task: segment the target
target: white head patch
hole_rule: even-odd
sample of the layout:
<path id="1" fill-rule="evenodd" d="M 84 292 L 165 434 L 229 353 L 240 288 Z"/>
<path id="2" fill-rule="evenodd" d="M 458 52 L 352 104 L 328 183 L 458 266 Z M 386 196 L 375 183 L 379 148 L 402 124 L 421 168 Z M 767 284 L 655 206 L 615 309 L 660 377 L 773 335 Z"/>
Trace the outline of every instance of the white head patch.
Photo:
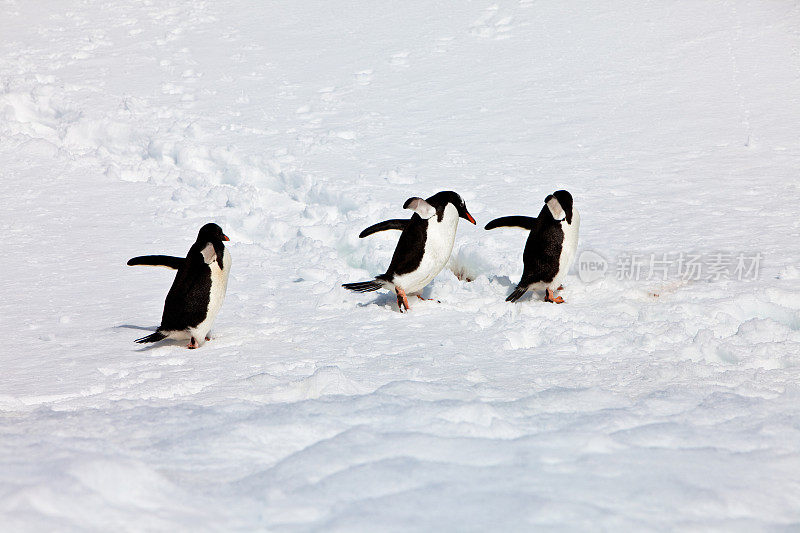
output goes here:
<path id="1" fill-rule="evenodd" d="M 551 197 L 547 204 L 548 207 L 552 215 L 555 220 L 562 220 L 566 218 L 566 214 L 558 201 L 555 197 Z"/>
<path id="2" fill-rule="evenodd" d="M 210 264 L 214 262 L 217 258 L 215 249 L 212 243 L 207 243 L 207 245 L 201 250 L 204 260 L 206 264 Z"/>
<path id="3" fill-rule="evenodd" d="M 407 201 L 404 207 L 415 211 L 421 218 L 426 219 L 433 217 L 436 213 L 436 209 L 423 199 L 418 197 L 413 197 Z"/>

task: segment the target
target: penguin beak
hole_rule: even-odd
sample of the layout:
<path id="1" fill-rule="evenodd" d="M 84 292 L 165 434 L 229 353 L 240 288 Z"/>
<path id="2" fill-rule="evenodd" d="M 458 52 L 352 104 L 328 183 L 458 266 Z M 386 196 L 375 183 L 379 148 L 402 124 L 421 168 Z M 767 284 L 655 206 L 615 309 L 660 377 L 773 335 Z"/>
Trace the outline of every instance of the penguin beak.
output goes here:
<path id="1" fill-rule="evenodd" d="M 476 223 L 476 222 L 469 212 L 468 213 L 465 209 L 465 218 L 470 222 L 475 225 Z"/>
<path id="2" fill-rule="evenodd" d="M 227 236 L 223 234 L 222 236 L 222 240 L 225 241 L 230 241 L 230 240 Z"/>

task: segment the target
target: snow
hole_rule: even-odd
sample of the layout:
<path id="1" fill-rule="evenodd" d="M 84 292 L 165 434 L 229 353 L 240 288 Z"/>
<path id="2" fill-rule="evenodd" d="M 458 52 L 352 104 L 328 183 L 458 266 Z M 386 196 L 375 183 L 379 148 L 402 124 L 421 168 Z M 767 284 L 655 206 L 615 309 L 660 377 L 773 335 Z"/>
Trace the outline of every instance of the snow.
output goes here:
<path id="1" fill-rule="evenodd" d="M 0 522 L 4 530 L 249 531 L 677 530 L 749 531 L 800 528 L 800 222 L 799 218 L 800 10 L 790 3 L 702 2 L 576 4 L 549 0 L 487 3 L 353 2 L 34 2 L 7 0 L 0 7 L 0 226 L 4 235 L 0 323 L 6 335 L 0 354 Z M 339 284 L 368 279 L 387 267 L 398 233 L 390 231 L 358 240 L 360 230 L 383 219 L 408 216 L 403 201 L 442 190 L 458 191 L 479 225 L 460 224 L 450 265 L 423 292 L 437 301 L 411 300 L 411 313 L 398 314 L 393 294 L 349 294 Z M 169 270 L 124 266 L 130 256 L 154 253 L 184 255 L 201 225 L 212 220 L 223 226 L 233 261 L 227 296 L 209 342 L 197 351 L 169 342 L 143 348 L 131 341 L 155 329 L 173 275 Z M 512 305 L 503 301 L 522 274 L 523 230 L 485 232 L 481 226 L 500 215 L 537 215 L 545 196 L 565 187 L 582 215 L 580 248 L 608 260 L 606 276 L 590 283 L 570 274 L 559 306 L 533 294 Z M 763 257 L 756 279 L 685 280 L 675 274 L 618 280 L 617 257 L 720 253 Z"/>

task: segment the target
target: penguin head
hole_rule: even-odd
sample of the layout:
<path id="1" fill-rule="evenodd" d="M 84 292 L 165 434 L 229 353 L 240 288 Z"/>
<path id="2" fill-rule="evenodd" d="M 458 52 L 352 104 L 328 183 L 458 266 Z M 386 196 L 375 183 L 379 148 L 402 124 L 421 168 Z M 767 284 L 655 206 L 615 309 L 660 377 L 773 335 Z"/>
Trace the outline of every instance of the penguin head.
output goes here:
<path id="1" fill-rule="evenodd" d="M 230 240 L 223 232 L 220 226 L 214 223 L 208 223 L 201 228 L 198 234 L 198 241 L 215 242 L 228 241 Z"/>
<path id="2" fill-rule="evenodd" d="M 464 201 L 458 194 L 453 191 L 442 191 L 428 198 L 426 202 L 432 206 L 437 210 L 437 213 L 442 211 L 447 204 L 452 204 L 457 210 L 459 217 L 469 221 L 473 224 L 477 224 L 468 211 Z"/>
<path id="3" fill-rule="evenodd" d="M 544 202 L 547 206 L 552 216 L 556 220 L 566 220 L 567 224 L 572 224 L 573 210 L 573 199 L 571 194 L 565 190 L 559 190 L 550 195 L 545 198 Z"/>

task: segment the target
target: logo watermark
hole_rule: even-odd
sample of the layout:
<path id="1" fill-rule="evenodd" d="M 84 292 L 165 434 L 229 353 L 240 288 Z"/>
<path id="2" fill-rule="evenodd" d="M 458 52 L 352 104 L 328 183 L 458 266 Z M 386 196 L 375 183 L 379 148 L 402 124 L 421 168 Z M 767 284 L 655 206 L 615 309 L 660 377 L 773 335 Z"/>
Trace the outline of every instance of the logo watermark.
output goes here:
<path id="1" fill-rule="evenodd" d="M 595 252 L 586 250 L 581 253 L 578 260 L 578 271 L 579 277 L 583 282 L 588 283 L 604 278 L 608 269 L 608 262 L 602 256 Z"/>
<path id="2" fill-rule="evenodd" d="M 757 279 L 763 257 L 760 252 L 751 253 L 717 252 L 710 253 L 678 252 L 679 253 L 620 254 L 616 259 L 613 269 L 617 280 L 647 281 L 672 279 L 713 281 L 728 280 L 751 281 Z M 603 279 L 610 270 L 610 263 L 597 252 L 586 250 L 579 255 L 577 267 L 579 278 L 586 283 Z"/>

